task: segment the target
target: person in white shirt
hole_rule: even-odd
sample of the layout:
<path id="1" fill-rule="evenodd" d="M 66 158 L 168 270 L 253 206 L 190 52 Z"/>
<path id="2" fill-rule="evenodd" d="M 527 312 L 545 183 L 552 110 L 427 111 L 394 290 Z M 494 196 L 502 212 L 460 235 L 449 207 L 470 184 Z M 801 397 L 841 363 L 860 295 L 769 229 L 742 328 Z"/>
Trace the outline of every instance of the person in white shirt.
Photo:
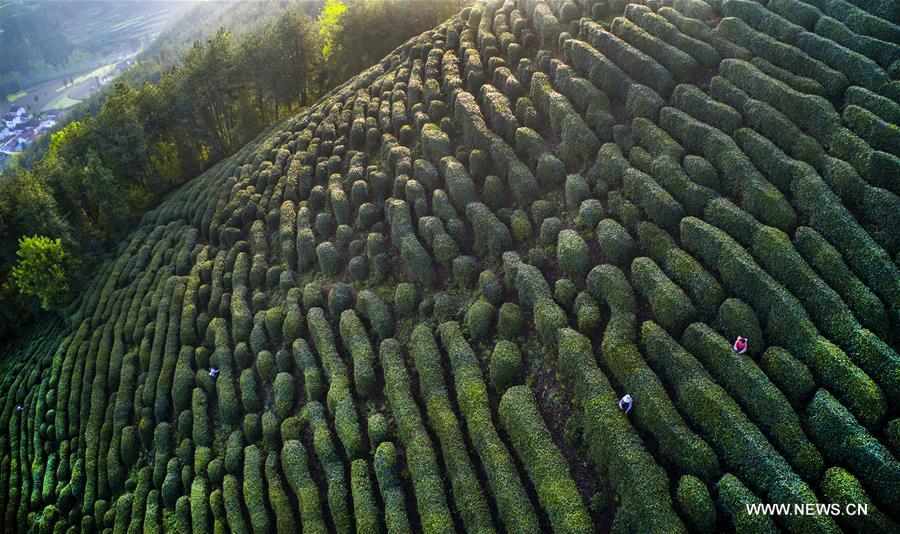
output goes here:
<path id="1" fill-rule="evenodd" d="M 618 402 L 618 406 L 622 411 L 623 409 L 627 415 L 632 409 L 634 404 L 634 400 L 630 394 L 625 394 Z"/>

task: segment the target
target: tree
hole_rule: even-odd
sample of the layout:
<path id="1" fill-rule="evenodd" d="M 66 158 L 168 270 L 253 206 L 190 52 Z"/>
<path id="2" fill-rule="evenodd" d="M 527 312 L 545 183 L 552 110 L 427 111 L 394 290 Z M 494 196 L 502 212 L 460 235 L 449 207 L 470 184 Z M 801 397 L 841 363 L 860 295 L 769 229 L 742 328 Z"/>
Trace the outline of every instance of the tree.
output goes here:
<path id="1" fill-rule="evenodd" d="M 344 3 L 339 0 L 328 0 L 319 16 L 320 35 L 323 42 L 322 53 L 325 58 L 329 87 L 333 87 L 380 60 L 404 41 L 433 27 L 455 13 L 458 8 L 456 0 L 348 0 Z"/>
<path id="2" fill-rule="evenodd" d="M 327 62 L 334 51 L 336 35 L 340 32 L 342 24 L 342 19 L 347 10 L 347 6 L 340 0 L 327 0 L 318 17 L 319 33 L 322 44 L 322 56 Z"/>
<path id="3" fill-rule="evenodd" d="M 60 216 L 54 195 L 45 182 L 32 173 L 17 167 L 8 178 L 0 178 L 0 272 L 6 271 L 11 263 L 17 247 L 17 238 L 28 232 L 35 232 L 46 235 L 66 237 L 69 229 L 65 220 Z"/>
<path id="4" fill-rule="evenodd" d="M 148 157 L 148 145 L 143 121 L 138 112 L 137 101 L 138 93 L 126 83 L 117 83 L 113 92 L 108 98 L 96 118 L 96 127 L 91 138 L 103 148 L 97 151 L 106 167 L 117 177 L 143 185 L 143 170 L 146 169 Z"/>
<path id="5" fill-rule="evenodd" d="M 274 36 L 278 48 L 273 57 L 279 58 L 281 62 L 274 62 L 277 66 L 276 76 L 282 77 L 282 83 L 279 90 L 274 91 L 275 99 L 288 107 L 290 113 L 293 103 L 299 102 L 300 106 L 306 105 L 315 77 L 311 75 L 319 64 L 319 45 L 312 19 L 303 12 L 289 11 L 282 15 L 270 30 Z"/>
<path id="6" fill-rule="evenodd" d="M 43 310 L 49 310 L 63 304 L 69 290 L 67 271 L 70 259 L 63 247 L 60 239 L 53 240 L 45 236 L 36 235 L 31 237 L 24 237 L 19 240 L 19 249 L 16 254 L 18 259 L 17 265 L 12 269 L 11 276 L 22 294 L 40 299 Z"/>

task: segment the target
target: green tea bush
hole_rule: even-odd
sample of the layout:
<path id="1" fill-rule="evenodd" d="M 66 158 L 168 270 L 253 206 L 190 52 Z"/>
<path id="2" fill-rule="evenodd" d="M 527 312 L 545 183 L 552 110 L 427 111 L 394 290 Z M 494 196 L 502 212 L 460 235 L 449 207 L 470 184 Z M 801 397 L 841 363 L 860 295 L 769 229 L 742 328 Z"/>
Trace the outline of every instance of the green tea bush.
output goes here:
<path id="1" fill-rule="evenodd" d="M 610 215 L 625 228 L 630 232 L 635 232 L 637 225 L 642 219 L 641 210 L 624 197 L 619 191 L 610 191 L 607 198 Z"/>
<path id="2" fill-rule="evenodd" d="M 549 79 L 545 74 L 538 72 L 533 75 L 531 80 L 530 97 L 542 114 L 548 118 L 552 130 L 562 141 L 557 149 L 561 159 L 569 167 L 574 167 L 585 162 L 584 158 L 594 154 L 599 149 L 600 143 L 595 133 L 590 129 L 565 96 L 555 91 Z"/>
<path id="3" fill-rule="evenodd" d="M 450 155 L 440 160 L 439 165 L 439 169 L 444 179 L 448 195 L 454 207 L 460 211 L 465 211 L 469 203 L 477 201 L 478 197 L 473 181 L 462 164 Z"/>
<path id="4" fill-rule="evenodd" d="M 631 273 L 634 285 L 648 300 L 653 313 L 665 329 L 674 335 L 680 335 L 686 326 L 696 318 L 696 310 L 687 295 L 663 273 L 651 259 L 641 256 L 633 261 L 631 267 Z"/>
<path id="5" fill-rule="evenodd" d="M 481 85 L 479 92 L 479 99 L 486 112 L 487 118 L 492 129 L 496 132 L 508 142 L 514 142 L 516 137 L 516 131 L 519 126 L 517 119 L 510 106 L 510 103 L 506 96 L 493 86 L 489 84 Z"/>
<path id="6" fill-rule="evenodd" d="M 597 466 L 606 476 L 622 503 L 614 521 L 622 527 L 660 529 L 683 533 L 684 527 L 673 509 L 665 471 L 659 467 L 616 405 L 618 397 L 606 378 L 596 365 L 589 339 L 569 328 L 559 330 L 557 350 L 565 375 L 575 386 L 576 400 L 583 409 L 584 441 L 587 446 L 586 454 L 590 462 Z"/>
<path id="7" fill-rule="evenodd" d="M 470 288 L 474 285 L 477 278 L 479 268 L 476 262 L 476 257 L 465 255 L 454 258 L 452 265 L 453 276 L 458 286 L 464 289 Z"/>
<path id="8" fill-rule="evenodd" d="M 735 339 L 739 336 L 749 339 L 747 354 L 757 358 L 762 352 L 765 346 L 762 330 L 752 308 L 739 299 L 729 298 L 724 301 L 719 308 L 716 323 L 717 328 L 727 340 Z"/>
<path id="9" fill-rule="evenodd" d="M 420 389 L 425 403 L 429 420 L 439 441 L 448 469 L 453 491 L 454 500 L 459 508 L 462 521 L 469 528 L 483 527 L 492 524 L 485 498 L 477 479 L 477 475 L 469 460 L 457 417 L 453 410 L 444 382 L 444 374 L 439 350 L 432 332 L 427 326 L 419 325 L 413 331 L 410 341 L 410 352 L 418 372 Z"/>
<path id="10" fill-rule="evenodd" d="M 565 194 L 566 204 L 569 209 L 573 209 L 581 205 L 584 200 L 591 198 L 591 192 L 587 182 L 581 175 L 573 174 L 566 176 L 565 185 Z"/>
<path id="11" fill-rule="evenodd" d="M 292 347 L 292 351 L 297 367 L 302 371 L 304 379 L 304 389 L 308 400 L 321 400 L 323 384 L 321 373 L 315 359 L 305 339 L 299 339 L 294 341 Z"/>
<path id="12" fill-rule="evenodd" d="M 812 375 L 807 367 L 785 350 L 779 347 L 769 347 L 763 355 L 760 361 L 761 368 L 772 381 L 792 403 L 795 407 L 804 406 L 811 397 L 815 389 L 816 385 Z"/>
<path id="13" fill-rule="evenodd" d="M 825 91 L 825 96 L 832 98 L 837 96 L 848 86 L 847 77 L 820 61 L 806 54 L 800 49 L 788 43 L 761 32 L 756 31 L 739 18 L 733 17 L 726 17 L 719 26 L 718 33 L 733 42 L 750 50 L 754 50 L 757 55 L 775 65 L 798 75 L 806 77 L 819 83 Z"/>
<path id="14" fill-rule="evenodd" d="M 626 6 L 624 14 L 629 19 L 651 34 L 692 56 L 703 68 L 712 68 L 717 66 L 721 60 L 720 54 L 713 46 L 682 31 L 659 14 L 653 12 L 648 7 L 637 4 L 631 4 Z M 701 11 L 692 13 L 693 17 L 704 21 L 713 17 L 710 10 L 698 2 L 679 2 L 683 9 L 689 5 L 698 7 Z"/>
<path id="15" fill-rule="evenodd" d="M 695 86 L 687 84 L 681 84 L 674 89 L 672 96 L 673 105 L 697 119 L 707 123 L 730 135 L 743 124 L 741 114 L 729 106 L 715 101 Z"/>
<path id="16" fill-rule="evenodd" d="M 621 225 L 612 219 L 607 218 L 598 223 L 595 234 L 601 251 L 604 255 L 606 259 L 618 265 L 627 265 L 635 255 L 635 244 L 633 239 L 626 229 Z"/>
<path id="17" fill-rule="evenodd" d="M 583 279 L 586 275 L 591 266 L 591 262 L 590 253 L 584 240 L 573 230 L 566 229 L 560 232 L 557 239 L 557 246 L 556 250 L 558 263 L 568 275 L 577 280 Z"/>
<path id="18" fill-rule="evenodd" d="M 425 158 L 436 166 L 440 160 L 445 157 L 451 155 L 449 137 L 435 124 L 429 123 L 424 126 L 421 131 L 422 152 Z"/>
<path id="19" fill-rule="evenodd" d="M 631 127 L 632 139 L 645 148 L 655 157 L 664 156 L 677 162 L 681 160 L 684 156 L 684 149 L 671 136 L 648 119 L 640 117 L 637 117 L 632 120 Z M 631 147 L 628 149 L 629 157 L 632 157 Z M 681 87 L 693 87 L 683 85 Z"/>
<path id="20" fill-rule="evenodd" d="M 715 190 L 719 190 L 719 181 L 715 167 L 709 161 L 702 157 L 697 155 L 686 155 L 682 161 L 683 168 L 690 178 L 699 185 Z"/>
<path id="21" fill-rule="evenodd" d="M 351 308 L 342 312 L 340 316 L 339 328 L 342 341 L 353 362 L 353 378 L 356 391 L 360 397 L 367 398 L 373 393 L 375 386 L 374 353 L 364 327 L 356 314 Z"/>
<path id="22" fill-rule="evenodd" d="M 244 517 L 240 484 L 236 478 L 229 473 L 222 482 L 222 495 L 225 505 L 225 516 L 228 522 L 228 528 L 233 532 L 251 532 Z"/>
<path id="23" fill-rule="evenodd" d="M 277 415 L 282 418 L 287 417 L 293 406 L 294 400 L 294 392 L 293 377 L 288 373 L 282 372 L 276 375 L 274 383 L 274 408 Z"/>
<path id="24" fill-rule="evenodd" d="M 626 197 L 644 210 L 650 220 L 658 224 L 663 228 L 673 233 L 677 230 L 678 224 L 684 215 L 684 211 L 681 205 L 666 191 L 648 175 L 636 169 L 630 168 L 622 174 L 623 186 L 623 192 Z"/>
<path id="25" fill-rule="evenodd" d="M 368 418 L 367 424 L 369 439 L 369 441 L 373 448 L 382 442 L 390 440 L 389 433 L 390 433 L 387 421 L 383 414 L 379 412 L 374 412 Z"/>
<path id="26" fill-rule="evenodd" d="M 349 532 L 351 521 L 348 498 L 349 492 L 346 482 L 344 465 L 336 449 L 325 415 L 324 409 L 319 402 L 311 402 L 306 405 L 306 412 L 313 435 L 313 444 L 323 472 L 327 486 L 327 503 L 336 529 Z"/>
<path id="27" fill-rule="evenodd" d="M 703 323 L 694 323 L 687 328 L 682 339 L 682 345 L 695 356 L 713 376 L 746 411 L 749 416 L 769 437 L 772 442 L 782 453 L 800 475 L 809 480 L 816 479 L 823 466 L 821 455 L 805 436 L 798 418 L 787 399 L 769 380 L 767 376 L 749 359 L 735 356 L 729 341 L 721 337 L 711 328 Z"/>
<path id="28" fill-rule="evenodd" d="M 244 503 L 250 518 L 250 523 L 254 532 L 262 532 L 269 531 L 272 527 L 271 521 L 265 501 L 264 479 L 264 463 L 260 447 L 256 445 L 248 445 L 244 450 L 243 487 Z"/>
<path id="29" fill-rule="evenodd" d="M 500 209 L 506 202 L 507 196 L 507 192 L 501 179 L 494 175 L 489 175 L 484 180 L 481 197 L 488 206 L 493 209 Z"/>
<path id="30" fill-rule="evenodd" d="M 641 347 L 648 363 L 674 391 L 679 406 L 710 441 L 724 459 L 728 468 L 737 473 L 755 489 L 765 493 L 778 502 L 817 503 L 816 495 L 791 469 L 781 456 L 772 447 L 763 435 L 722 388 L 713 381 L 699 362 L 666 334 L 665 330 L 648 320 L 641 327 Z M 797 516 L 786 520 L 786 524 L 798 526 L 814 524 L 823 531 L 838 531 L 831 517 L 819 516 Z"/>
<path id="31" fill-rule="evenodd" d="M 868 531 L 878 531 L 883 530 L 888 531 L 896 525 L 882 512 L 876 508 L 858 481 L 851 473 L 840 467 L 831 467 L 826 471 L 821 483 L 821 490 L 824 496 L 829 502 L 838 504 L 844 509 L 852 503 L 857 506 L 865 505 L 867 514 L 849 515 L 840 518 L 839 521 L 845 528 Z"/>
<path id="32" fill-rule="evenodd" d="M 636 81 L 651 88 L 664 97 L 668 97 L 674 87 L 675 83 L 671 73 L 653 59 L 634 47 L 607 31 L 599 24 L 590 21 L 582 20 L 580 26 L 582 37 L 600 52 L 618 65 Z"/>
<path id="33" fill-rule="evenodd" d="M 357 295 L 356 310 L 362 317 L 368 321 L 373 335 L 378 340 L 382 340 L 391 336 L 393 332 L 394 325 L 393 316 L 387 304 L 371 290 L 362 290 Z"/>
<path id="34" fill-rule="evenodd" d="M 465 321 L 470 337 L 476 341 L 487 341 L 493 333 L 494 319 L 496 311 L 494 307 L 488 302 L 482 299 L 478 299 L 472 303 L 469 307 L 465 317 Z"/>
<path id="35" fill-rule="evenodd" d="M 513 238 L 520 243 L 525 243 L 532 237 L 533 231 L 527 214 L 522 210 L 515 210 L 510 216 L 510 227 Z"/>
<path id="36" fill-rule="evenodd" d="M 572 309 L 572 307 L 578 294 L 578 290 L 577 287 L 573 281 L 567 278 L 561 278 L 556 281 L 554 288 L 554 300 L 566 309 Z"/>
<path id="37" fill-rule="evenodd" d="M 457 322 L 444 322 L 439 328 L 441 340 L 448 354 L 455 382 L 460 411 L 464 419 L 474 446 L 485 467 L 485 472 L 496 500 L 501 519 L 509 530 L 532 531 L 537 528 L 537 519 L 520 481 L 511 457 L 497 434 L 492 421 L 486 388 L 479 365 L 474 353 L 463 337 Z"/>
<path id="38" fill-rule="evenodd" d="M 640 404 L 633 413 L 637 426 L 655 435 L 660 446 L 660 453 L 680 470 L 710 480 L 719 475 L 719 468 L 715 454 L 710 447 L 687 427 L 672 403 L 661 382 L 643 360 L 636 346 L 636 304 L 634 294 L 623 273 L 612 265 L 601 265 L 593 269 L 588 279 L 588 291 L 607 304 L 611 312 L 610 318 L 603 336 L 599 355 L 613 373 L 613 377 L 636 398 L 640 399 Z"/>
<path id="39" fill-rule="evenodd" d="M 848 466 L 856 476 L 862 480 L 877 502 L 892 510 L 896 508 L 900 493 L 897 488 L 900 483 L 900 465 L 887 448 L 876 439 L 827 391 L 819 389 L 806 409 L 805 418 L 813 438 L 831 460 Z"/>
<path id="40" fill-rule="evenodd" d="M 344 311 L 353 307 L 353 291 L 350 286 L 342 282 L 338 282 L 331 286 L 328 292 L 327 300 L 329 316 L 334 319 L 338 319 Z"/>
<path id="41" fill-rule="evenodd" d="M 745 532 L 774 533 L 779 532 L 771 517 L 763 514 L 749 514 L 748 506 L 758 505 L 763 502 L 741 483 L 739 479 L 728 472 L 719 481 L 716 486 L 718 494 L 718 505 L 730 519 L 731 524 L 736 532 Z"/>
<path id="42" fill-rule="evenodd" d="M 802 93 L 826 97 L 827 96 L 824 87 L 817 81 L 810 78 L 798 75 L 773 64 L 763 58 L 755 57 L 749 62 L 754 66 L 767 75 L 783 82 L 792 88 Z"/>
<path id="43" fill-rule="evenodd" d="M 375 500 L 367 463 L 362 458 L 352 461 L 350 474 L 354 515 L 356 527 L 359 531 L 376 533 L 381 531 L 378 510 Z"/>
<path id="44" fill-rule="evenodd" d="M 316 253 L 319 266 L 323 274 L 330 276 L 338 275 L 343 267 L 343 261 L 333 243 L 325 241 L 316 246 Z"/>
<path id="45" fill-rule="evenodd" d="M 791 165 L 792 160 L 782 156 L 780 149 L 768 142 L 761 142 L 761 151 L 748 151 L 754 155 L 754 164 L 771 176 L 790 168 L 791 185 L 799 211 L 807 217 L 809 226 L 817 230 L 839 250 L 846 251 L 844 259 L 874 293 L 889 302 L 893 301 L 900 290 L 895 277 L 883 275 L 897 270 L 890 258 L 861 227 L 835 194 L 811 168 L 800 165 Z M 767 157 L 773 154 L 780 157 Z M 760 140 L 758 136 L 750 138 Z"/>
<path id="46" fill-rule="evenodd" d="M 329 411 L 334 414 L 336 432 L 349 457 L 354 458 L 362 455 L 362 436 L 356 411 L 353 404 L 349 389 L 349 381 L 346 366 L 337 351 L 330 326 L 320 308 L 311 308 L 307 315 L 307 322 L 310 334 L 330 384 L 326 397 Z"/>
<path id="47" fill-rule="evenodd" d="M 567 323 L 566 313 L 551 299 L 544 298 L 537 301 L 534 306 L 534 327 L 544 343 L 550 345 L 556 342 L 557 329 L 564 327 Z"/>
<path id="48" fill-rule="evenodd" d="M 687 53 L 669 44 L 663 40 L 649 33 L 639 26 L 626 18 L 616 17 L 610 28 L 613 34 L 649 55 L 672 74 L 677 83 L 684 83 L 695 79 L 700 69 L 699 63 Z"/>
<path id="49" fill-rule="evenodd" d="M 405 283 L 401 283 L 396 286 L 394 294 L 394 307 L 400 317 L 409 317 L 414 311 L 416 307 L 417 292 L 414 284 Z"/>
<path id="50" fill-rule="evenodd" d="M 274 516 L 276 530 L 285 531 L 296 531 L 299 527 L 292 508 L 291 501 L 280 472 L 280 467 L 279 454 L 275 451 L 270 451 L 267 456 L 265 463 L 265 472 L 267 484 L 267 490 L 268 500 Z"/>
<path id="51" fill-rule="evenodd" d="M 576 221 L 579 227 L 585 228 L 589 230 L 594 229 L 597 225 L 605 216 L 605 212 L 603 207 L 599 200 L 592 198 L 588 198 L 581 202 L 579 208 L 578 217 Z"/>
<path id="52" fill-rule="evenodd" d="M 769 342 L 782 345 L 796 356 L 801 356 L 821 385 L 831 387 L 864 421 L 873 423 L 883 416 L 885 403 L 883 394 L 871 379 L 851 362 L 843 352 L 819 335 L 799 301 L 763 271 L 735 241 L 722 232 L 695 218 L 687 217 L 681 223 L 683 244 L 717 270 L 728 287 L 740 298 L 751 305 L 767 324 L 765 334 Z"/>
<path id="53" fill-rule="evenodd" d="M 524 332 L 525 322 L 524 316 L 519 306 L 511 302 L 504 302 L 500 307 L 498 315 L 497 330 L 498 336 L 505 339 L 512 339 L 518 336 Z"/>
<path id="54" fill-rule="evenodd" d="M 299 440 L 289 440 L 284 442 L 281 455 L 281 465 L 287 482 L 297 499 L 304 530 L 315 532 L 328 532 L 324 519 L 319 498 L 319 491 L 315 482 L 312 478 L 308 466 L 308 456 L 305 448 Z"/>
<path id="55" fill-rule="evenodd" d="M 299 272 L 305 272 L 317 261 L 316 250 L 316 239 L 311 229 L 307 228 L 298 229 L 296 249 L 298 253 L 297 265 Z"/>
<path id="56" fill-rule="evenodd" d="M 690 526 L 697 532 L 714 532 L 716 520 L 716 510 L 708 489 L 699 479 L 690 475 L 684 475 L 679 479 L 676 491 L 676 501 L 681 512 L 687 519 Z"/>
<path id="57" fill-rule="evenodd" d="M 426 287 L 430 287 L 436 282 L 436 275 L 430 257 L 416 237 L 410 218 L 409 211 L 404 202 L 395 200 L 386 202 L 385 209 L 391 228 L 391 237 L 394 244 L 400 251 L 401 258 L 416 282 L 420 283 Z"/>
<path id="58" fill-rule="evenodd" d="M 490 363 L 490 383 L 492 388 L 498 392 L 502 392 L 521 381 L 523 364 L 521 352 L 515 344 L 506 340 L 500 340 L 495 346 L 491 354 Z"/>
<path id="59" fill-rule="evenodd" d="M 386 529 L 391 533 L 404 534 L 411 533 L 411 527 L 408 519 L 402 482 L 399 470 L 396 449 L 392 442 L 383 442 L 377 448 L 373 460 L 376 477 L 384 506 L 384 514 Z"/>
<path id="60" fill-rule="evenodd" d="M 556 446 L 538 410 L 537 403 L 533 395 L 526 386 L 517 386 L 507 389 L 501 400 L 499 408 L 500 419 L 535 486 L 541 505 L 546 509 L 552 525 L 555 530 L 570 532 L 592 532 L 593 528 L 589 514 L 569 473 L 568 465 Z"/>
<path id="61" fill-rule="evenodd" d="M 577 71 L 585 76 L 597 87 L 601 89 L 608 95 L 620 95 L 625 94 L 633 83 L 629 75 L 624 72 L 615 62 L 586 42 L 575 39 L 569 39 L 563 45 L 563 56 Z"/>
<path id="62" fill-rule="evenodd" d="M 708 316 L 715 314 L 724 297 L 722 288 L 713 276 L 708 272 L 690 255 L 678 247 L 669 234 L 652 223 L 642 222 L 637 226 L 637 232 L 643 251 L 652 259 L 660 265 L 664 272 L 688 294 L 693 302 L 702 313 Z"/>
<path id="63" fill-rule="evenodd" d="M 812 228 L 801 226 L 797 230 L 792 241 L 797 250 L 823 280 L 839 293 L 858 319 L 867 327 L 883 339 L 890 339 L 888 323 L 888 316 L 883 304 L 871 292 L 848 268 L 840 252 Z"/>
<path id="64" fill-rule="evenodd" d="M 396 340 L 388 339 L 381 344 L 379 353 L 385 381 L 385 392 L 397 424 L 398 434 L 406 449 L 411 482 L 414 489 L 418 509 L 420 510 L 423 530 L 448 533 L 454 531 L 453 522 L 446 500 L 434 450 L 420 418 L 418 409 L 412 396 L 411 387 L 400 353 L 400 345 Z"/>
<path id="65" fill-rule="evenodd" d="M 503 251 L 512 248 L 512 240 L 509 228 L 494 215 L 487 206 L 479 202 L 474 202 L 465 207 L 466 217 L 472 225 L 475 237 L 474 250 L 480 255 L 490 258 L 499 257 Z"/>
<path id="66" fill-rule="evenodd" d="M 748 158 L 738 149 L 733 140 L 719 130 L 698 121 L 677 109 L 671 107 L 667 107 L 660 111 L 660 126 L 664 129 L 689 151 L 699 152 L 711 162 L 725 179 L 722 184 L 724 192 L 739 199 L 740 206 L 763 222 L 782 229 L 791 230 L 796 224 L 796 214 L 781 192 L 764 178 L 753 166 Z"/>
<path id="67" fill-rule="evenodd" d="M 303 316 L 301 308 L 302 291 L 298 288 L 293 288 L 287 294 L 284 306 L 284 318 L 282 323 L 281 334 L 284 336 L 286 344 L 289 344 L 303 335 L 304 325 Z"/>
<path id="68" fill-rule="evenodd" d="M 562 230 L 562 223 L 558 217 L 547 217 L 542 220 L 539 236 L 541 244 L 548 245 L 556 245 L 556 241 L 559 234 Z"/>
<path id="69" fill-rule="evenodd" d="M 478 285 L 479 291 L 482 297 L 495 306 L 501 303 L 503 292 L 502 284 L 494 272 L 490 270 L 485 270 L 480 273 L 478 279 Z"/>
<path id="70" fill-rule="evenodd" d="M 841 298 L 815 274 L 792 246 L 788 237 L 777 230 L 770 228 L 762 228 L 754 234 L 752 249 L 754 255 L 770 273 L 805 304 L 811 316 L 825 335 L 846 350 L 856 364 L 879 385 L 891 403 L 900 400 L 900 359 L 889 346 L 858 323 Z"/>
<path id="71" fill-rule="evenodd" d="M 884 121 L 895 124 L 900 123 L 900 107 L 890 99 L 858 86 L 850 86 L 845 93 L 845 103 L 852 104 L 866 109 L 880 117 Z"/>
<path id="72" fill-rule="evenodd" d="M 674 9 L 669 7 L 661 7 L 657 12 L 680 30 L 684 34 L 709 44 L 724 57 L 734 57 L 749 60 L 752 56 L 749 50 L 723 37 L 703 22 L 694 18 L 693 14 L 685 16 L 687 13 L 686 8 L 687 4 L 697 5 L 696 2 L 679 2 L 679 7 Z"/>

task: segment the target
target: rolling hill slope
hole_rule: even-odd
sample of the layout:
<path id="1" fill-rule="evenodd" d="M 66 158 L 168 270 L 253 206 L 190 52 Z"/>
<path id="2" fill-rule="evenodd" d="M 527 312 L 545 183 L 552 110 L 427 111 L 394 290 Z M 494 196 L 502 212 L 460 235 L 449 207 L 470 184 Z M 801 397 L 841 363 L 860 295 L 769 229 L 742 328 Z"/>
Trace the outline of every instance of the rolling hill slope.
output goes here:
<path id="1" fill-rule="evenodd" d="M 59 323 L 35 328 L 5 350 L 0 368 L 0 508 L 5 532 L 191 532 L 536 532 L 776 532 L 893 531 L 900 519 L 900 361 L 896 353 L 900 308 L 900 138 L 900 27 L 843 0 L 678 0 L 646 5 L 588 0 L 485 0 L 417 38 L 175 192 L 144 220 Z M 748 515 L 745 506 L 757 503 L 868 504 L 865 515 Z M 738 335 L 749 338 L 748 354 L 736 355 L 731 344 Z M 633 412 L 620 412 L 616 401 L 628 392 L 635 400 Z M 890 16 L 885 5 L 865 2 L 878 15 Z"/>

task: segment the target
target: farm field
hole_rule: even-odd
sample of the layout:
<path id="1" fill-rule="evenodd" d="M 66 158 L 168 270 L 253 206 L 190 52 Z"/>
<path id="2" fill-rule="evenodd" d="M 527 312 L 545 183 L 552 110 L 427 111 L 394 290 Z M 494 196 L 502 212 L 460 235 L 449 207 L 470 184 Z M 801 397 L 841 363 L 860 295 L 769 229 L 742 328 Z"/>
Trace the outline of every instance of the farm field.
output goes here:
<path id="1" fill-rule="evenodd" d="M 107 74 L 100 69 L 110 69 L 125 56 L 130 57 L 152 42 L 168 24 L 193 5 L 193 1 L 169 1 L 153 0 L 137 2 L 130 1 L 86 0 L 70 3 L 36 0 L 31 2 L 8 2 L 0 5 L 0 33 L 9 40 L 3 42 L 7 52 L 2 57 L 3 72 L 13 79 L 20 77 L 19 83 L 3 86 L 15 88 L 3 95 L 8 102 L 40 109 L 55 96 L 44 96 L 43 91 L 64 90 L 62 80 L 80 75 L 91 77 Z M 45 49 L 43 56 L 34 49 Z M 39 103 L 33 100 L 34 95 L 38 95 Z"/>
<path id="2" fill-rule="evenodd" d="M 19 92 L 7 96 L 6 98 L 7 102 L 13 102 L 23 97 L 27 94 L 25 91 L 19 91 Z"/>
<path id="3" fill-rule="evenodd" d="M 900 198 L 900 27 L 891 3 L 872 0 L 681 0 L 639 3 L 599 0 L 482 0 L 413 40 L 174 192 L 117 249 L 62 317 L 35 325 L 0 352 L 0 512 L 4 532 L 699 532 L 896 532 L 900 527 Z M 866 514 L 748 514 L 756 504 L 865 506 Z M 739 335 L 748 339 L 747 353 L 737 354 L 732 345 Z M 635 400 L 627 414 L 617 404 L 626 393 Z"/>
<path id="4" fill-rule="evenodd" d="M 85 72 L 76 76 L 68 86 L 63 85 L 62 77 L 30 87 L 14 95 L 10 95 L 7 99 L 12 105 L 31 106 L 32 110 L 43 112 L 55 109 L 66 109 L 75 105 L 92 94 L 97 90 L 97 77 L 106 75 L 112 72 L 121 61 L 116 60 L 108 64 Z M 38 97 L 37 101 L 33 100 L 35 95 Z"/>
<path id="5" fill-rule="evenodd" d="M 63 27 L 63 31 L 73 44 L 93 50 L 105 50 L 107 54 L 134 49 L 133 43 L 149 42 L 165 28 L 166 24 L 173 20 L 175 14 L 184 10 L 184 5 L 177 2 L 151 1 L 131 6 L 127 3 L 115 3 L 91 0 L 87 0 L 76 17 L 72 17 Z"/>

